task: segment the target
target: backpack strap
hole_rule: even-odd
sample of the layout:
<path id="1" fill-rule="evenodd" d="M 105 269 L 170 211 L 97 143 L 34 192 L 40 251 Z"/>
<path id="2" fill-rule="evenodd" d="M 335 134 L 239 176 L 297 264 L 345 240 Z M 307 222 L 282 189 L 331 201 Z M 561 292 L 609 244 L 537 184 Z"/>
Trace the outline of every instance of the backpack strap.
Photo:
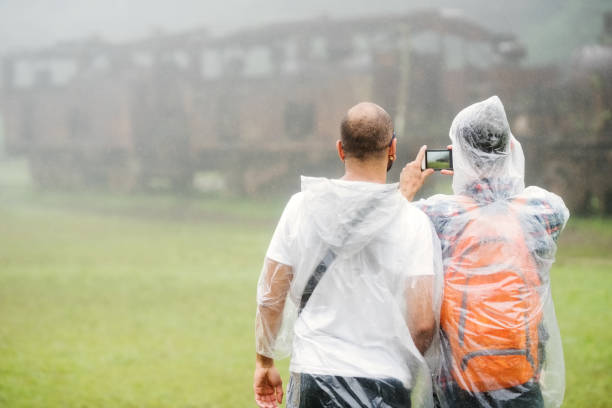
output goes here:
<path id="1" fill-rule="evenodd" d="M 473 210 L 479 210 L 479 206 L 477 202 L 473 198 L 466 196 L 460 196 L 466 200 L 455 200 L 456 204 L 462 211 L 457 211 L 452 215 L 455 217 L 469 212 Z M 475 219 L 471 218 L 466 223 L 456 235 L 449 239 L 450 242 L 453 243 L 462 235 L 465 230 Z"/>

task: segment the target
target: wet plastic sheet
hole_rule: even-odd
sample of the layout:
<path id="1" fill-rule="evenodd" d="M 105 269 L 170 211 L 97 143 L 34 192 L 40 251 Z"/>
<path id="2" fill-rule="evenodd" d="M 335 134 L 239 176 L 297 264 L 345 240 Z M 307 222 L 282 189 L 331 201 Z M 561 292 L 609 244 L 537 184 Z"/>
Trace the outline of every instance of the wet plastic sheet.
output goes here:
<path id="1" fill-rule="evenodd" d="M 417 203 L 430 217 L 441 240 L 444 265 L 444 291 L 441 310 L 440 365 L 434 369 L 434 385 L 441 407 L 559 407 L 563 401 L 564 387 L 563 353 L 552 298 L 549 272 L 556 252 L 556 240 L 570 215 L 561 198 L 538 187 L 524 187 L 524 158 L 521 146 L 511 133 L 502 103 L 496 96 L 460 111 L 451 125 L 450 136 L 452 141 L 454 169 L 453 186 L 454 195 L 437 195 Z"/>
<path id="2" fill-rule="evenodd" d="M 422 353 L 434 339 L 438 317 L 442 269 L 439 241 L 428 218 L 400 195 L 396 185 L 389 185 L 302 177 L 302 192 L 293 196 L 284 211 L 268 250 L 258 285 L 256 331 L 257 353 L 277 359 L 291 354 L 288 406 L 309 406 L 300 400 L 316 398 L 324 406 L 346 406 L 379 407 L 397 398 L 409 398 L 413 407 L 429 407 L 433 405 L 430 373 Z M 326 271 L 310 294 L 303 309 L 298 311 L 307 283 L 318 265 L 327 258 Z"/>
<path id="3" fill-rule="evenodd" d="M 288 406 L 293 407 L 367 407 L 402 408 L 411 407 L 411 392 L 399 381 L 395 379 L 378 379 L 332 376 L 315 375 L 299 373 L 292 373 L 288 390 Z"/>

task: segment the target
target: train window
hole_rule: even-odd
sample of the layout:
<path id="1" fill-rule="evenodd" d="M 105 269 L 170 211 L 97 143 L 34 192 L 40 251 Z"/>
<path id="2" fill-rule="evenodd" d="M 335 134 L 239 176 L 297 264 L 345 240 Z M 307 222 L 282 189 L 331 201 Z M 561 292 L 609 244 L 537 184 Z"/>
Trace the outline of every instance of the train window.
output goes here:
<path id="1" fill-rule="evenodd" d="M 327 59 L 334 62 L 340 62 L 345 61 L 353 55 L 353 44 L 351 38 L 345 35 L 336 35 L 328 39 L 327 46 Z"/>
<path id="2" fill-rule="evenodd" d="M 46 80 L 50 83 L 56 85 L 64 85 L 70 82 L 75 75 L 77 71 L 77 64 L 75 60 L 67 58 L 59 59 L 61 58 L 56 58 L 45 61 L 45 66 L 48 71 L 49 78 Z"/>
<path id="3" fill-rule="evenodd" d="M 18 61 L 15 65 L 14 81 L 14 85 L 18 88 L 26 88 L 32 86 L 35 80 L 36 72 L 39 68 L 40 64 L 36 64 L 29 61 Z"/>
<path id="4" fill-rule="evenodd" d="M 466 53 L 466 57 L 467 63 L 471 66 L 479 68 L 487 68 L 497 61 L 496 55 L 491 52 L 491 48 L 490 44 L 483 42 L 472 42 L 467 48 Z"/>
<path id="5" fill-rule="evenodd" d="M 38 69 L 35 73 L 34 79 L 34 83 L 36 86 L 43 87 L 47 87 L 53 84 L 53 79 L 52 72 L 48 69 Z"/>
<path id="6" fill-rule="evenodd" d="M 409 42 L 412 50 L 422 53 L 441 53 L 443 45 L 441 34 L 437 33 L 433 31 L 424 31 L 417 34 L 410 38 Z"/>
<path id="7" fill-rule="evenodd" d="M 186 52 L 182 51 L 177 51 L 172 54 L 172 60 L 174 64 L 178 67 L 182 69 L 186 69 L 188 68 L 190 63 L 189 58 L 189 57 Z"/>
<path id="8" fill-rule="evenodd" d="M 353 51 L 352 55 L 347 59 L 346 64 L 349 67 L 353 69 L 360 69 L 367 68 L 371 66 L 373 61 L 372 57 L 372 53 L 369 46 L 367 39 L 362 36 L 356 36 L 351 39 L 351 47 Z"/>
<path id="9" fill-rule="evenodd" d="M 149 53 L 143 52 L 135 52 L 132 56 L 133 63 L 138 66 L 141 67 L 151 67 L 153 64 L 153 58 Z"/>
<path id="10" fill-rule="evenodd" d="M 316 36 L 318 37 L 314 37 L 311 43 L 311 47 L 310 54 L 311 58 L 323 60 L 323 59 L 327 58 L 328 52 L 326 39 L 320 36 Z"/>
<path id="11" fill-rule="evenodd" d="M 284 115 L 285 131 L 288 137 L 295 140 L 304 139 L 309 137 L 314 133 L 315 127 L 315 108 L 313 103 L 293 102 L 288 102 L 285 107 Z"/>
<path id="12" fill-rule="evenodd" d="M 467 51 L 469 45 L 468 41 L 455 35 L 447 35 L 444 37 L 445 65 L 448 70 L 456 70 L 466 67 Z"/>
<path id="13" fill-rule="evenodd" d="M 97 55 L 93 60 L 92 65 L 91 63 L 91 68 L 96 71 L 104 71 L 108 70 L 110 66 L 110 62 L 108 57 L 105 55 Z"/>
<path id="14" fill-rule="evenodd" d="M 223 50 L 220 54 L 222 71 L 221 74 L 231 77 L 239 77 L 244 74 L 245 54 L 242 48 L 234 47 Z"/>
<path id="15" fill-rule="evenodd" d="M 285 59 L 283 69 L 284 73 L 295 73 L 299 70 L 298 51 L 298 46 L 296 42 L 290 41 L 285 44 Z"/>
<path id="16" fill-rule="evenodd" d="M 270 58 L 270 52 L 268 48 L 264 47 L 255 47 L 246 54 L 245 59 L 244 75 L 250 77 L 254 77 L 264 75 L 271 73 L 272 69 Z"/>
<path id="17" fill-rule="evenodd" d="M 207 50 L 202 54 L 201 58 L 202 76 L 207 79 L 212 79 L 216 78 L 220 76 L 222 72 L 222 59 L 219 51 L 213 50 Z"/>

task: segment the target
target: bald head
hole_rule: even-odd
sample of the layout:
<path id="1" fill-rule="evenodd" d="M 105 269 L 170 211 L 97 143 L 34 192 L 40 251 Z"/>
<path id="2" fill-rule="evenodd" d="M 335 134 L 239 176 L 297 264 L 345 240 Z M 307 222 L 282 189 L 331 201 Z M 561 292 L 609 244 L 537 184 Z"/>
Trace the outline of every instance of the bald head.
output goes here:
<path id="1" fill-rule="evenodd" d="M 373 158 L 386 157 L 386 149 L 389 145 L 393 132 L 392 120 L 386 111 L 376 104 L 368 102 L 363 102 L 351 107 L 341 122 L 341 136 L 342 146 L 347 157 L 352 157 L 362 160 Z"/>

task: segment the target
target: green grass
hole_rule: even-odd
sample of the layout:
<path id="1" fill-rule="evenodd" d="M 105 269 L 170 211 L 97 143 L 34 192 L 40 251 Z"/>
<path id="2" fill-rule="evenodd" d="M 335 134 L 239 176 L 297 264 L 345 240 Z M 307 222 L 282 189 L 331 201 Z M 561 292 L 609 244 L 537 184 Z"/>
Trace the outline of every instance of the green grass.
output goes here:
<path id="1" fill-rule="evenodd" d="M 19 407 L 79 407 L 83 406 L 126 407 L 250 407 L 253 351 L 254 290 L 263 252 L 271 233 L 270 223 L 249 225 L 242 222 L 216 221 L 207 215 L 204 220 L 158 221 L 103 215 L 5 207 L 0 212 L 0 406 Z"/>
<path id="2" fill-rule="evenodd" d="M 612 392 L 612 316 L 610 312 L 610 292 L 612 288 L 612 219 L 571 219 L 561 238 L 557 255 L 557 261 L 552 270 L 552 284 L 557 316 L 563 340 L 566 368 L 566 396 L 564 406 L 592 408 L 599 407 L 611 407 L 610 396 Z"/>
<path id="3" fill-rule="evenodd" d="M 427 168 L 438 169 L 449 169 L 450 167 L 450 163 L 447 161 L 431 161 L 427 163 Z"/>
<path id="4" fill-rule="evenodd" d="M 265 250 L 283 202 L 261 202 L 232 199 L 110 196 L 99 194 L 71 195 L 23 193 L 0 196 L 0 407 L 250 407 L 252 403 L 253 333 L 255 286 Z M 611 287 L 612 245 L 612 220 L 572 220 L 560 245 L 557 264 L 553 268 L 553 292 L 565 348 L 567 376 L 566 407 L 608 407 L 612 367 L 612 324 L 607 297 Z M 287 361 L 280 364 L 287 383 Z"/>

